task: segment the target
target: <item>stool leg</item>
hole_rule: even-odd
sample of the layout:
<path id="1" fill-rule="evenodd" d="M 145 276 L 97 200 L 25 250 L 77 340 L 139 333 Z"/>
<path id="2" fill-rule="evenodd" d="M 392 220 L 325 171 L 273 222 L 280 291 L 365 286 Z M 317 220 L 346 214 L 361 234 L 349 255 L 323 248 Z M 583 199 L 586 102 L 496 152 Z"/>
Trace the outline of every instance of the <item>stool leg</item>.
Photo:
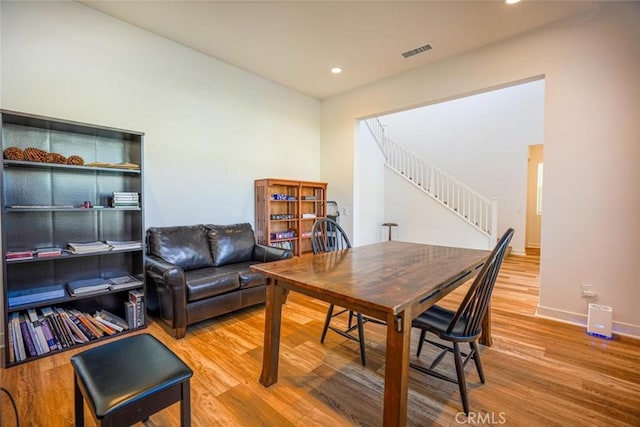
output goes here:
<path id="1" fill-rule="evenodd" d="M 84 416 L 83 397 L 78 383 L 79 380 L 76 374 L 74 377 L 74 402 L 75 424 L 76 427 L 84 427 Z"/>
<path id="2" fill-rule="evenodd" d="M 180 403 L 181 421 L 181 427 L 191 427 L 190 406 L 190 380 L 187 380 L 183 382 L 181 386 L 182 392 L 182 398 Z"/>

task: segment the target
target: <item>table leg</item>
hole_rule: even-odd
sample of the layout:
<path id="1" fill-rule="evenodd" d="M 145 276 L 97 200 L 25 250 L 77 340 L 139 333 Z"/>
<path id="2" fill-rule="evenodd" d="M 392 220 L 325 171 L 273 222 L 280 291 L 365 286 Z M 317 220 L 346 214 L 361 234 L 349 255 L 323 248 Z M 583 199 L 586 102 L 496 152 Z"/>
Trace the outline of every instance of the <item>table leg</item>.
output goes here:
<path id="1" fill-rule="evenodd" d="M 487 346 L 491 346 L 493 343 L 491 331 L 491 301 L 487 305 L 487 310 L 484 317 L 482 321 L 482 333 L 479 340 L 480 344 Z"/>
<path id="2" fill-rule="evenodd" d="M 263 353 L 263 366 L 260 379 L 260 383 L 267 387 L 277 382 L 278 370 L 282 306 L 286 296 L 286 291 L 283 287 L 279 286 L 276 280 L 269 278 L 267 282 L 266 289 L 265 324 L 264 344 Z"/>
<path id="3" fill-rule="evenodd" d="M 383 426 L 397 426 L 402 427 L 406 426 L 407 414 L 408 379 L 411 326 L 411 317 L 406 311 L 397 316 L 389 316 L 387 320 L 387 337 L 383 419 Z"/>

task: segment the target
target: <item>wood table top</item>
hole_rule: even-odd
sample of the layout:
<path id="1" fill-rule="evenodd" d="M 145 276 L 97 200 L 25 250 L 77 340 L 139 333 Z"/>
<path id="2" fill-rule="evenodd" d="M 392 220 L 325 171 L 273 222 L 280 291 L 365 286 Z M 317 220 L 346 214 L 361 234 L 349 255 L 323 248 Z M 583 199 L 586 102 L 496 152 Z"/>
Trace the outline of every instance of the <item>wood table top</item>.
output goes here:
<path id="1" fill-rule="evenodd" d="M 489 251 L 391 241 L 379 243 L 315 255 L 311 254 L 289 259 L 251 266 L 252 270 L 260 272 L 279 281 L 282 286 L 331 302 L 348 301 L 355 305 L 370 309 L 374 312 L 397 314 L 411 307 L 415 307 L 434 297 L 452 283 L 459 283 L 461 273 L 472 277 L 477 273 L 490 253 Z"/>

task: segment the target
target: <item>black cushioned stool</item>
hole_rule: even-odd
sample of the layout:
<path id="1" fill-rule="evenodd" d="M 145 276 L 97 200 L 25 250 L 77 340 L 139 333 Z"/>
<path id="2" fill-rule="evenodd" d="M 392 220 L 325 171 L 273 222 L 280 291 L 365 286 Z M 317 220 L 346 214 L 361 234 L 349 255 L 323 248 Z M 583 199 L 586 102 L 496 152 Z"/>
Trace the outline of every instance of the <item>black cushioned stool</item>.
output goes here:
<path id="1" fill-rule="evenodd" d="M 127 426 L 147 419 L 151 415 L 176 402 L 180 401 L 181 423 L 183 427 L 190 426 L 190 381 L 192 370 L 166 346 L 149 334 L 140 334 L 108 343 L 72 356 L 71 361 L 75 373 L 74 384 L 75 426 L 84 426 L 84 413 L 83 398 L 86 400 L 98 425 L 103 426 Z"/>

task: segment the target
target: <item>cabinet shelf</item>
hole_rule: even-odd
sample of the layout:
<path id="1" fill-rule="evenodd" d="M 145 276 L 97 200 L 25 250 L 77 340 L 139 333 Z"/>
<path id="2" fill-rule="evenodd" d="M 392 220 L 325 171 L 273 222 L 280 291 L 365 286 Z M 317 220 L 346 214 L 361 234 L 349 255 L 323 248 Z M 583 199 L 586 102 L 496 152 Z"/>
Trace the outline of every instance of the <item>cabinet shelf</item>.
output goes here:
<path id="1" fill-rule="evenodd" d="M 49 307 L 61 309 L 68 313 L 78 311 L 90 315 L 104 309 L 124 319 L 127 311 L 125 303 L 138 298 L 145 293 L 144 272 L 144 247 L 75 254 L 67 252 L 54 256 L 35 257 L 28 259 L 6 259 L 6 254 L 18 248 L 66 247 L 68 242 L 119 241 L 144 241 L 144 208 L 143 133 L 57 119 L 4 110 L 0 110 L 0 140 L 3 153 L 11 146 L 24 150 L 31 147 L 66 157 L 76 155 L 98 166 L 60 164 L 4 159 L 0 171 L 0 244 L 3 257 L 2 273 L 2 328 L 5 346 L 0 353 L 3 368 L 10 367 L 78 347 L 119 336 L 145 327 L 143 322 L 128 330 L 100 337 L 40 354 L 16 351 L 19 342 L 25 345 L 38 341 L 41 353 L 45 344 L 40 341 L 43 335 L 33 338 L 30 331 L 37 328 Z M 66 289 L 68 282 L 93 278 L 109 278 L 134 276 L 142 280 L 127 287 L 77 296 L 70 295 Z M 65 295 L 52 293 L 56 298 L 9 306 L 8 295 L 34 292 L 43 295 L 52 283 L 65 286 Z M 113 192 L 138 193 L 139 206 L 108 207 Z M 79 207 L 86 200 L 103 208 Z M 52 338 L 58 342 L 62 339 L 59 328 Z M 23 336 L 25 327 L 30 338 Z M 39 317 L 38 322 L 29 315 Z"/>

